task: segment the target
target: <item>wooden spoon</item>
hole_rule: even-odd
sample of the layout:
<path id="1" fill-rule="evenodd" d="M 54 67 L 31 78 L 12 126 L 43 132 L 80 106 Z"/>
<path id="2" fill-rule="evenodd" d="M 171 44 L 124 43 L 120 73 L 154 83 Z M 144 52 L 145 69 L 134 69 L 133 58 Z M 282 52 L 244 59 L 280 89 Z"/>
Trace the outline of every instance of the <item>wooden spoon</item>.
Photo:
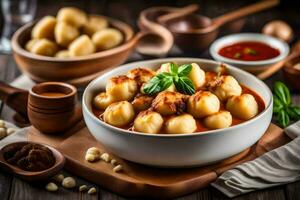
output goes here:
<path id="1" fill-rule="evenodd" d="M 264 71 L 258 74 L 257 75 L 258 78 L 262 80 L 263 80 L 269 77 L 275 73 L 279 70 L 288 62 L 292 59 L 296 57 L 300 56 L 300 40 L 294 44 L 294 45 L 291 52 L 286 58 L 279 62 L 274 64 Z"/>
<path id="2" fill-rule="evenodd" d="M 48 169 L 41 171 L 34 172 L 30 171 L 25 171 L 14 165 L 7 163 L 4 157 L 4 153 L 8 150 L 7 149 L 13 145 L 23 145 L 28 144 L 34 142 L 27 142 L 23 141 L 25 142 L 17 142 L 9 144 L 3 147 L 0 151 L 0 169 L 12 173 L 21 178 L 27 181 L 34 181 L 43 180 L 51 177 L 57 174 L 63 167 L 65 163 L 65 158 L 59 151 L 54 148 L 47 145 L 41 144 L 39 144 L 48 147 L 52 152 L 56 160 L 54 165 Z M 37 144 L 39 143 L 34 143 Z"/>

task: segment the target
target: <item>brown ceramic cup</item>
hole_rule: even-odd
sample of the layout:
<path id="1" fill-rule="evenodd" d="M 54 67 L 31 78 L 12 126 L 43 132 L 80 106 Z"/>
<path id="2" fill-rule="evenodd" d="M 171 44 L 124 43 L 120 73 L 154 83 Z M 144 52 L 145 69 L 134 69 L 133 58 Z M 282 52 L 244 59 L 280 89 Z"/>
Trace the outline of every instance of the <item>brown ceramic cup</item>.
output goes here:
<path id="1" fill-rule="evenodd" d="M 44 133 L 50 134 L 61 133 L 71 128 L 78 117 L 78 109 L 81 110 L 76 104 L 77 100 L 77 91 L 75 87 L 69 84 L 58 82 L 46 82 L 39 84 L 35 85 L 29 92 L 28 103 L 28 114 L 29 120 L 32 125 L 39 130 Z"/>

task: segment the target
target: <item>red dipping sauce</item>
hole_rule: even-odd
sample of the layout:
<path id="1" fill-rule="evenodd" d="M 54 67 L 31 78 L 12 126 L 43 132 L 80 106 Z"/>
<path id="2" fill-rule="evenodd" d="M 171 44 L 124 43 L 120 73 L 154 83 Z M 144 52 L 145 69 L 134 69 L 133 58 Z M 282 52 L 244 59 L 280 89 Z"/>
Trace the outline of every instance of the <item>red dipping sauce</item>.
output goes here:
<path id="1" fill-rule="evenodd" d="M 225 46 L 220 49 L 218 53 L 222 56 L 227 58 L 244 61 L 258 61 L 270 59 L 277 57 L 280 53 L 280 51 L 279 50 L 272 47 L 271 46 L 261 42 L 247 41 L 243 41 L 245 42 L 240 42 Z"/>

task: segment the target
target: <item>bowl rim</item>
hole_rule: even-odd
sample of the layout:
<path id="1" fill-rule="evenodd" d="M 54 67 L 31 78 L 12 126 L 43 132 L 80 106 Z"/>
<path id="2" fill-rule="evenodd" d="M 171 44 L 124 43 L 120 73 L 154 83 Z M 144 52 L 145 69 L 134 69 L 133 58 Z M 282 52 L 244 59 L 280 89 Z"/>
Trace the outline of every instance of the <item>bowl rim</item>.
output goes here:
<path id="1" fill-rule="evenodd" d="M 188 60 L 194 60 L 192 62 L 204 62 L 212 64 L 217 64 L 218 62 L 213 60 L 207 59 L 194 58 L 182 57 L 177 57 L 173 58 L 154 59 L 143 61 L 133 62 L 122 65 L 108 72 L 101 75 L 89 83 L 85 89 L 82 97 L 82 101 L 83 113 L 86 113 L 96 124 L 107 127 L 113 132 L 120 134 L 129 134 L 135 136 L 165 138 L 172 137 L 170 138 L 192 137 L 196 137 L 200 135 L 215 134 L 220 134 L 225 131 L 229 131 L 240 128 L 246 126 L 255 121 L 261 118 L 272 108 L 273 102 L 273 96 L 271 91 L 267 85 L 262 81 L 253 75 L 247 72 L 227 64 L 225 64 L 229 69 L 245 75 L 245 76 L 249 76 L 258 84 L 262 86 L 266 90 L 269 97 L 269 102 L 264 102 L 266 105 L 264 110 L 255 117 L 244 122 L 243 123 L 226 128 L 206 131 L 201 132 L 197 132 L 185 134 L 158 134 L 144 133 L 133 131 L 126 130 L 118 127 L 113 126 L 104 122 L 100 120 L 88 109 L 86 100 L 86 96 L 91 86 L 95 84 L 101 77 L 105 76 L 109 76 L 120 70 L 120 68 L 129 66 L 133 64 L 138 65 L 145 66 L 149 63 L 158 62 L 162 62 L 181 61 L 188 62 Z M 84 117 L 84 121 L 86 121 L 86 117 Z"/>
<path id="2" fill-rule="evenodd" d="M 209 49 L 210 54 L 214 59 L 222 62 L 229 63 L 235 65 L 258 66 L 269 65 L 278 62 L 286 57 L 289 53 L 290 49 L 288 44 L 282 40 L 279 39 L 271 36 L 260 33 L 236 33 L 238 34 L 233 34 L 229 35 L 219 38 L 212 43 Z M 237 60 L 229 58 L 222 56 L 217 51 L 225 45 L 221 45 L 218 49 L 219 44 L 228 39 L 232 39 L 233 41 L 227 44 L 244 41 L 258 41 L 266 44 L 272 46 L 270 43 L 275 42 L 279 43 L 282 47 L 282 49 L 278 49 L 280 53 L 279 55 L 273 58 L 264 60 L 256 61 L 247 61 Z M 266 40 L 262 42 L 262 41 L 258 39 L 266 39 Z M 250 36 L 250 39 L 246 39 L 249 38 Z"/>
<path id="3" fill-rule="evenodd" d="M 37 19 L 24 25 L 17 30 L 12 36 L 11 45 L 14 53 L 16 53 L 26 57 L 41 61 L 54 62 L 65 62 L 84 61 L 101 57 L 109 56 L 109 55 L 122 51 L 132 45 L 136 42 L 135 38 L 136 35 L 130 25 L 120 20 L 100 15 L 97 15 L 91 14 L 88 16 L 97 16 L 102 17 L 108 20 L 110 24 L 118 24 L 118 26 L 124 27 L 121 29 L 126 29 L 126 31 L 120 31 L 123 33 L 124 37 L 124 42 L 120 45 L 111 49 L 106 50 L 94 53 L 89 55 L 79 56 L 71 58 L 60 58 L 40 55 L 34 54 L 30 52 L 25 49 L 19 44 L 18 40 L 21 34 L 28 29 L 29 29 L 35 24 L 36 24 L 39 19 Z"/>

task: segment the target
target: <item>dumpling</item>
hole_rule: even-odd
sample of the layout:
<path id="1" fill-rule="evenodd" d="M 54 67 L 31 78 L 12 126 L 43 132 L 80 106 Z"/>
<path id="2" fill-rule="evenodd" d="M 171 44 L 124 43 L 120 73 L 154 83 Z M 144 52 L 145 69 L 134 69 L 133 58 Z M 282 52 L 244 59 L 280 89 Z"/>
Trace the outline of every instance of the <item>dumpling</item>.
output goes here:
<path id="1" fill-rule="evenodd" d="M 183 112 L 186 106 L 185 103 L 185 96 L 179 93 L 175 92 L 164 91 L 162 92 L 161 92 L 156 96 L 151 105 L 154 110 L 163 115 L 169 115 Z"/>
<path id="2" fill-rule="evenodd" d="M 181 115 L 172 117 L 166 121 L 165 125 L 165 129 L 166 133 L 171 134 L 177 134 L 192 133 L 197 130 L 196 122 L 192 115 L 188 114 L 183 114 Z"/>
<path id="3" fill-rule="evenodd" d="M 158 68 L 157 73 L 167 72 L 168 74 L 170 71 L 170 63 L 163 63 L 159 69 Z"/>
<path id="4" fill-rule="evenodd" d="M 87 35 L 82 35 L 73 41 L 69 46 L 69 50 L 70 56 L 80 56 L 87 55 L 91 54 L 95 52 L 95 47 L 91 40 L 90 39 Z"/>
<path id="5" fill-rule="evenodd" d="M 140 112 L 134 121 L 134 130 L 140 132 L 146 133 L 150 133 L 154 134 L 159 132 L 163 125 L 163 121 L 164 122 L 162 117 L 159 113 L 148 110 L 146 111 L 144 111 Z"/>
<path id="6" fill-rule="evenodd" d="M 86 22 L 83 26 L 83 33 L 88 35 L 91 36 L 96 32 L 100 30 L 104 29 L 108 27 L 108 21 L 104 17 L 96 16 L 90 16 L 88 19 L 87 24 Z"/>
<path id="7" fill-rule="evenodd" d="M 240 119 L 247 120 L 257 115 L 258 111 L 258 105 L 254 97 L 250 94 L 243 94 L 240 96 L 234 96 L 228 99 L 226 106 L 226 109 L 232 113 L 232 115 Z"/>
<path id="8" fill-rule="evenodd" d="M 223 128 L 230 127 L 232 123 L 232 117 L 230 113 L 231 112 L 225 111 L 221 111 L 206 117 L 204 120 L 204 122 L 205 126 L 211 129 L 219 129 Z"/>
<path id="9" fill-rule="evenodd" d="M 110 105 L 106 108 L 103 114 L 103 121 L 107 123 L 114 126 L 121 127 L 130 124 L 133 120 L 135 115 L 134 110 L 132 104 L 126 101 L 119 101 L 121 102 L 117 102 Z"/>
<path id="10" fill-rule="evenodd" d="M 54 56 L 54 55 L 57 51 L 58 48 L 56 44 L 53 42 L 47 39 L 41 39 L 37 41 L 36 41 L 31 48 L 31 52 L 35 54 L 47 56 Z"/>
<path id="11" fill-rule="evenodd" d="M 154 98 L 150 96 L 144 95 L 138 95 L 140 96 L 136 96 L 132 102 L 132 104 L 134 108 L 135 111 L 138 112 L 144 110 L 146 110 L 151 107 L 151 104 Z"/>
<path id="12" fill-rule="evenodd" d="M 93 34 L 92 39 L 92 40 L 96 47 L 98 51 L 110 49 L 120 44 L 123 40 L 123 36 L 121 32 L 121 31 L 118 30 L 113 28 L 105 28 L 107 29 L 100 30 Z"/>
<path id="13" fill-rule="evenodd" d="M 57 43 L 61 46 L 66 47 L 75 39 L 79 36 L 79 31 L 75 27 L 70 25 L 65 22 L 59 22 L 55 27 L 54 33 L 55 35 L 55 39 Z"/>
<path id="14" fill-rule="evenodd" d="M 205 72 L 201 69 L 199 65 L 195 63 L 190 64 L 192 65 L 192 69 L 190 73 L 188 74 L 188 78 L 192 81 L 194 86 L 196 89 L 199 88 L 204 85 L 205 81 Z"/>
<path id="15" fill-rule="evenodd" d="M 138 90 L 138 86 L 135 80 L 132 79 L 124 75 L 120 75 L 122 76 L 111 77 L 106 85 L 106 92 L 115 99 L 119 101 L 125 100 L 129 101 L 133 99 Z"/>
<path id="16" fill-rule="evenodd" d="M 147 82 L 154 76 L 155 76 L 155 72 L 149 69 L 145 68 L 136 68 L 131 70 L 127 73 L 127 77 L 128 77 L 135 80 L 140 86 L 142 83 L 146 83 Z"/>
<path id="17" fill-rule="evenodd" d="M 69 58 L 70 56 L 69 51 L 67 50 L 62 50 L 58 51 L 55 55 L 55 57 L 60 58 Z"/>
<path id="18" fill-rule="evenodd" d="M 25 48 L 27 51 L 31 51 L 32 49 L 32 48 L 37 41 L 39 41 L 39 39 L 32 39 L 30 40 L 26 43 Z"/>
<path id="19" fill-rule="evenodd" d="M 176 92 L 177 90 L 175 86 L 176 85 L 172 83 L 166 90 L 165 88 L 165 91 Z"/>
<path id="20" fill-rule="evenodd" d="M 33 38 L 40 39 L 45 38 L 50 39 L 54 38 L 54 29 L 56 24 L 56 20 L 55 17 L 51 16 L 46 16 L 37 22 L 37 23 L 33 28 L 31 33 L 32 37 Z"/>
<path id="21" fill-rule="evenodd" d="M 193 95 L 189 97 L 187 104 L 187 111 L 196 118 L 199 118 L 204 117 L 210 115 L 219 111 L 220 107 L 220 102 L 216 95 L 208 91 L 198 91 Z"/>
<path id="22" fill-rule="evenodd" d="M 94 97 L 93 101 L 93 105 L 97 108 L 103 110 L 105 110 L 108 106 L 114 102 L 115 102 L 113 98 L 109 95 L 106 94 L 108 93 L 103 92 Z"/>
<path id="23" fill-rule="evenodd" d="M 222 101 L 225 101 L 232 96 L 237 96 L 241 95 L 242 91 L 242 89 L 241 87 L 235 78 L 229 75 L 225 76 L 222 76 L 213 81 L 215 82 L 209 86 L 211 91 Z"/>
<path id="24" fill-rule="evenodd" d="M 57 14 L 57 20 L 59 21 L 63 21 L 77 28 L 81 27 L 82 26 L 87 23 L 87 17 L 85 13 L 81 10 L 77 8 L 73 7 L 64 7 L 59 10 Z"/>

